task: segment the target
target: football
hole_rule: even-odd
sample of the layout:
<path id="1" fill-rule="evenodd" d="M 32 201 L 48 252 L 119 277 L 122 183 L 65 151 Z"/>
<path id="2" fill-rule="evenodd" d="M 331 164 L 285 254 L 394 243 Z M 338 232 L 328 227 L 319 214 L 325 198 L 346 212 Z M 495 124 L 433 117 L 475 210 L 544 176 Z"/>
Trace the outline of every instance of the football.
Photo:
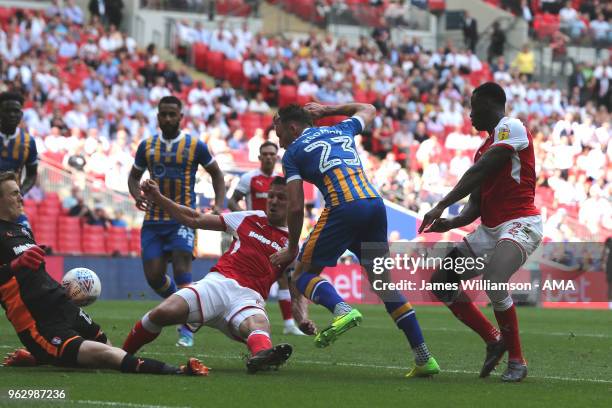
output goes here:
<path id="1" fill-rule="evenodd" d="M 96 273 L 89 269 L 81 267 L 71 269 L 65 274 L 62 280 L 62 285 L 68 293 L 68 295 L 77 306 L 84 307 L 93 304 L 101 294 L 101 283 Z"/>

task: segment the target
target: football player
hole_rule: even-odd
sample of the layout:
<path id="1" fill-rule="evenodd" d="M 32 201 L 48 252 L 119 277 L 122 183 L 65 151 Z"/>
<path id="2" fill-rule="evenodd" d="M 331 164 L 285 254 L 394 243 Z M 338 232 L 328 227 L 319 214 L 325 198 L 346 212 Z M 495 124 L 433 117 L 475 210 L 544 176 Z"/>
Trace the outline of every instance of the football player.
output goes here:
<path id="1" fill-rule="evenodd" d="M 225 187 L 223 174 L 216 162 L 209 152 L 207 145 L 196 137 L 181 131 L 180 126 L 182 118 L 182 102 L 174 96 L 166 96 L 159 100 L 157 118 L 161 132 L 141 142 L 137 150 L 134 164 L 129 176 L 129 190 L 136 202 L 138 208 L 146 212 L 141 232 L 141 242 L 143 267 L 148 284 L 162 297 L 167 298 L 179 288 L 189 285 L 192 281 L 191 269 L 195 242 L 195 234 L 192 228 L 176 222 L 162 209 L 154 204 L 149 206 L 140 189 L 140 180 L 145 170 L 149 171 L 151 178 L 157 182 L 162 192 L 176 202 L 195 209 L 195 193 L 194 188 L 199 164 L 210 174 L 215 194 L 214 213 L 222 209 L 225 197 Z M 177 346 L 189 347 L 193 346 L 193 334 L 186 326 L 180 326 Z M 166 274 L 169 260 L 172 264 L 174 279 Z"/>
<path id="2" fill-rule="evenodd" d="M 373 105 L 357 103 L 329 106 L 311 103 L 303 107 L 291 105 L 280 109 L 274 119 L 274 125 L 282 147 L 286 149 L 282 162 L 287 180 L 287 187 L 289 199 L 289 246 L 271 257 L 272 263 L 281 265 L 292 261 L 298 254 L 298 243 L 304 216 L 303 179 L 316 185 L 325 198 L 325 207 L 314 229 L 302 247 L 291 281 L 294 316 L 300 327 L 306 334 L 315 334 L 307 317 L 306 303 L 299 299 L 305 297 L 327 308 L 335 317 L 330 326 L 315 335 L 315 344 L 319 347 L 326 347 L 336 340 L 338 336 L 360 323 L 362 319 L 361 313 L 346 303 L 330 282 L 319 276 L 324 267 L 336 265 L 339 257 L 348 249 L 356 255 L 371 281 L 376 277 L 373 271 L 373 258 L 389 256 L 386 208 L 382 198 L 365 175 L 354 141 L 354 136 L 361 133 L 375 118 L 376 110 Z M 439 373 L 439 366 L 429 351 L 423 337 L 413 308 L 400 291 L 386 290 L 375 292 L 383 301 L 387 311 L 398 327 L 406 336 L 413 352 L 416 364 L 407 377 L 430 376 Z M 342 115 L 350 117 L 332 127 L 315 127 L 312 120 L 334 115 Z M 362 243 L 375 243 L 373 248 L 362 254 Z"/>
<path id="3" fill-rule="evenodd" d="M 290 357 L 293 348 L 287 344 L 272 345 L 270 337 L 270 325 L 265 309 L 265 301 L 271 287 L 285 268 L 270 263 L 269 256 L 281 250 L 287 243 L 287 191 L 284 177 L 277 176 L 271 183 L 266 201 L 266 211 L 240 211 L 221 215 L 203 214 L 188 207 L 180 205 L 162 195 L 157 184 L 151 180 L 144 181 L 142 188 L 148 199 L 181 224 L 194 228 L 230 232 L 234 237 L 232 244 L 206 276 L 201 280 L 176 292 L 144 316 L 134 327 L 125 341 L 123 348 L 132 353 L 158 336 L 165 325 L 183 324 L 198 328 L 203 325 L 218 329 L 232 339 L 246 343 L 251 355 L 247 362 L 248 373 L 252 373 L 281 365 Z"/>
<path id="4" fill-rule="evenodd" d="M 432 282 L 457 282 L 483 274 L 483 279 L 496 283 L 507 283 L 511 277 L 526 261 L 529 256 L 540 244 L 543 234 L 543 227 L 540 213 L 534 203 L 536 178 L 534 150 L 532 136 L 520 120 L 505 116 L 506 95 L 502 87 L 491 81 L 474 89 L 471 99 L 471 117 L 473 125 L 477 130 L 487 132 L 488 136 L 475 154 L 474 163 L 462 177 L 454 188 L 431 210 L 425 215 L 419 231 L 440 233 L 470 224 L 479 217 L 482 223 L 448 255 L 452 257 L 480 257 L 487 262 L 483 270 L 476 269 L 460 274 L 452 270 L 438 270 L 432 277 Z M 527 376 L 527 365 L 522 353 L 516 310 L 510 295 L 506 290 L 487 290 L 499 328 L 494 327 L 461 289 L 453 291 L 434 291 L 435 295 L 446 304 L 457 318 L 480 335 L 486 345 L 486 357 L 479 377 L 487 377 L 500 361 L 507 350 L 509 354 L 508 365 L 501 377 L 504 382 L 519 382 Z M 469 201 L 458 216 L 450 218 L 441 218 L 445 209 L 469 195 Z"/>
<path id="5" fill-rule="evenodd" d="M 84 312 L 71 301 L 62 286 L 47 273 L 44 262 L 45 252 L 37 246 L 30 229 L 17 223 L 23 209 L 23 199 L 16 174 L 12 172 L 2 172 L 0 179 L 0 302 L 19 339 L 26 349 L 21 349 L 8 355 L 3 364 L 11 366 L 49 364 L 68 367 L 103 368 L 118 370 L 125 373 L 173 374 L 206 375 L 208 370 L 196 359 L 191 358 L 185 366 L 175 367 L 153 359 L 137 357 L 111 345 L 101 328 Z"/>

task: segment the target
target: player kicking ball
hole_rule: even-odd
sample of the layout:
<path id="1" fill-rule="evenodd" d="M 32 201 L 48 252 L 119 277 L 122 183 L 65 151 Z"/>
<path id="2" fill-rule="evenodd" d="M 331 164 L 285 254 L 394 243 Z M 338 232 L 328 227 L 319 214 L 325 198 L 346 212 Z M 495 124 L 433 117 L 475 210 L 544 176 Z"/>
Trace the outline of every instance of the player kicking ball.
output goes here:
<path id="1" fill-rule="evenodd" d="M 270 264 L 269 257 L 283 248 L 289 242 L 286 224 L 287 210 L 287 191 L 285 179 L 279 176 L 274 178 L 268 192 L 266 211 L 242 211 L 220 215 L 204 214 L 185 206 L 180 205 L 162 195 L 156 182 L 149 180 L 142 183 L 141 188 L 147 198 L 178 222 L 191 228 L 230 232 L 235 237 L 230 247 L 202 280 L 178 291 L 146 314 L 132 329 L 123 346 L 124 350 L 132 353 L 156 338 L 165 326 L 184 324 L 198 328 L 204 325 L 218 329 L 232 339 L 246 343 L 251 355 L 247 362 L 247 372 L 252 373 L 280 367 L 290 356 L 293 348 L 288 344 L 272 345 L 270 337 L 270 325 L 265 309 L 265 300 L 273 283 L 277 280 L 284 267 Z"/>
<path id="2" fill-rule="evenodd" d="M 480 217 L 482 224 L 447 256 L 452 258 L 483 257 L 486 263 L 484 270 L 473 270 L 459 275 L 452 270 L 437 270 L 432 277 L 432 283 L 455 283 L 482 274 L 484 279 L 494 283 L 506 283 L 539 245 L 542 239 L 542 221 L 534 202 L 536 176 L 534 152 L 532 137 L 520 120 L 505 116 L 505 92 L 497 83 L 488 82 L 475 89 L 471 99 L 471 117 L 473 125 L 478 131 L 488 131 L 488 136 L 476 153 L 474 165 L 465 173 L 454 188 L 430 211 L 425 215 L 419 231 L 442 233 L 452 229 L 468 225 Z M 527 364 L 522 354 L 516 310 L 511 297 L 506 290 L 486 290 L 493 307 L 499 330 L 493 326 L 463 291 L 459 289 L 455 291 L 435 290 L 434 294 L 447 305 L 456 317 L 480 335 L 487 345 L 485 361 L 479 377 L 487 377 L 500 361 L 507 350 L 509 354 L 508 365 L 501 377 L 504 382 L 519 382 L 527 376 Z M 458 216 L 451 218 L 440 218 L 444 209 L 470 194 L 469 201 Z"/>
<path id="3" fill-rule="evenodd" d="M 101 328 L 85 313 L 71 301 L 62 286 L 47 273 L 44 262 L 45 252 L 37 246 L 30 229 L 18 223 L 23 207 L 23 200 L 15 172 L 5 172 L 0 174 L 0 301 L 21 342 L 26 348 L 10 353 L 4 361 L 5 366 L 31 366 L 49 364 L 60 366 L 118 370 L 125 373 L 191 375 L 206 375 L 209 371 L 197 359 L 191 358 L 185 366 L 175 367 L 160 361 L 135 356 L 119 348 L 111 346 Z"/>
<path id="4" fill-rule="evenodd" d="M 362 314 L 346 303 L 330 282 L 319 276 L 325 266 L 335 266 L 339 257 L 348 249 L 355 254 L 366 271 L 370 282 L 377 278 L 373 270 L 373 259 L 389 255 L 386 208 L 382 199 L 365 175 L 354 141 L 354 136 L 361 133 L 376 117 L 374 105 L 355 103 L 333 106 L 311 103 L 304 106 L 289 105 L 280 109 L 274 119 L 274 125 L 282 147 L 286 149 L 282 161 L 286 177 L 289 205 L 289 245 L 271 257 L 271 263 L 282 265 L 292 261 L 298 255 L 298 261 L 290 283 L 294 317 L 305 334 L 315 334 L 315 346 L 327 347 L 345 332 L 361 323 Z M 426 345 L 414 309 L 401 292 L 393 290 L 376 291 L 396 325 L 405 335 L 415 357 L 415 365 L 406 377 L 429 377 L 440 372 L 439 366 Z M 325 197 L 325 207 L 314 229 L 299 252 L 298 245 L 304 214 L 304 201 L 303 180 L 314 183 Z M 312 329 L 313 323 L 308 319 L 305 298 L 328 309 L 334 316 L 332 323 L 326 328 L 317 333 Z M 350 117 L 334 126 L 314 127 L 312 121 L 323 117 L 341 115 Z M 364 243 L 374 244 L 367 252 L 361 250 Z"/>

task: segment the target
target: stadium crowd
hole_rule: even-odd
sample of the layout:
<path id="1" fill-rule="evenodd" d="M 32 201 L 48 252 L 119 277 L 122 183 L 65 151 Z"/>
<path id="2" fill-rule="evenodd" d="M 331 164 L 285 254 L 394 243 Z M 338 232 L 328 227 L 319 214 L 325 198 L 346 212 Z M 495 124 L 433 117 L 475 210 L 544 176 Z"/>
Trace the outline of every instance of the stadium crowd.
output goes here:
<path id="1" fill-rule="evenodd" d="M 423 214 L 453 185 L 471 164 L 473 154 L 483 139 L 472 130 L 468 116 L 470 91 L 482 80 L 495 79 L 506 89 L 511 115 L 520 117 L 531 129 L 536 149 L 539 179 L 539 202 L 546 214 L 546 236 L 553 240 L 573 240 L 605 235 L 612 227 L 612 209 L 609 199 L 612 186 L 610 127 L 612 65 L 607 62 L 576 65 L 566 87 L 534 81 L 516 62 L 508 63 L 502 55 L 491 67 L 467 50 L 449 43 L 438 50 L 425 50 L 418 40 L 406 38 L 398 45 L 383 35 L 372 40 L 363 36 L 356 47 L 349 46 L 347 40 L 328 35 L 322 38 L 313 34 L 303 39 L 271 38 L 249 31 L 246 24 L 231 31 L 221 21 L 214 31 L 180 22 L 176 30 L 180 44 L 189 48 L 198 43 L 241 63 L 246 86 L 233 88 L 229 81 L 218 78 L 213 88 L 193 79 L 185 70 L 172 70 L 152 46 L 140 51 L 134 40 L 111 24 L 105 27 L 96 16 L 89 22 L 80 21 L 62 8 L 54 14 L 29 10 L 19 11 L 1 24 L 0 39 L 2 88 L 23 91 L 27 100 L 24 123 L 37 140 L 40 154 L 77 174 L 86 174 L 111 189 L 126 192 L 128 174 L 138 142 L 156 131 L 156 102 L 163 96 L 174 92 L 186 102 L 184 128 L 205 140 L 222 168 L 243 167 L 246 161 L 255 166 L 258 147 L 265 139 L 277 140 L 273 129 L 268 128 L 272 112 L 270 106 L 278 104 L 284 86 L 295 86 L 297 102 L 343 103 L 352 100 L 374 102 L 379 112 L 373 129 L 358 139 L 359 152 L 367 172 L 387 199 Z M 262 115 L 261 127 L 243 127 L 241 119 L 248 113 Z M 212 198 L 212 190 L 203 171 L 195 191 Z M 311 221 L 318 216 L 317 206 L 308 206 Z M 234 188 L 237 178 L 228 174 L 227 183 Z"/>

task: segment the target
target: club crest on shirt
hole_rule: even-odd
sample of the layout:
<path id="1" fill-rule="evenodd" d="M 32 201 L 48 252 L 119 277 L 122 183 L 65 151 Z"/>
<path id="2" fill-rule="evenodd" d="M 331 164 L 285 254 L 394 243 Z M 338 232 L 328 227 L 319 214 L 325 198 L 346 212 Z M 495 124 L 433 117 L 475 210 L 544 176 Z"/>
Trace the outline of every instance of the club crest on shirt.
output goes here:
<path id="1" fill-rule="evenodd" d="M 506 140 L 510 137 L 509 136 L 510 131 L 508 126 L 507 125 L 503 125 L 498 132 L 498 140 Z"/>

